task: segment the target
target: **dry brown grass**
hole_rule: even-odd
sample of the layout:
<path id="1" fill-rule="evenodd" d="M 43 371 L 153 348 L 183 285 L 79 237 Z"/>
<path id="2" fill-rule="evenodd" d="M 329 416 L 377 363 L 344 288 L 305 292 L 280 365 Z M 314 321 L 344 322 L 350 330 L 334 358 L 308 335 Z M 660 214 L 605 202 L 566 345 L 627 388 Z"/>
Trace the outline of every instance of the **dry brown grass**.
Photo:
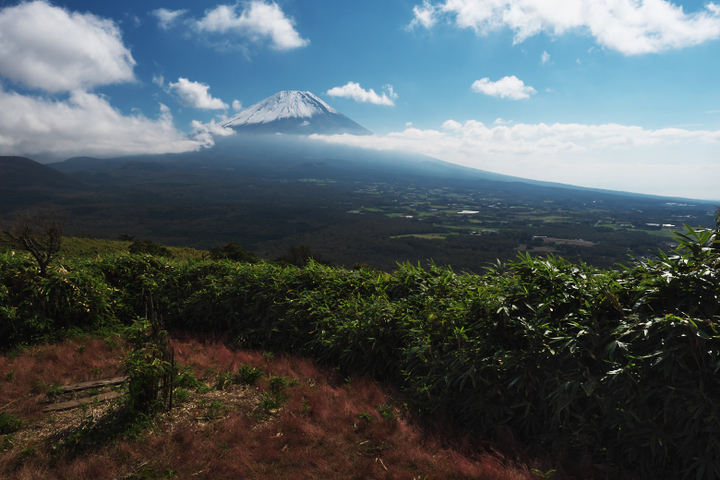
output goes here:
<path id="1" fill-rule="evenodd" d="M 531 470 L 546 471 L 556 468 L 550 460 L 528 460 L 522 465 L 455 433 L 441 421 L 431 432 L 406 412 L 396 392 L 366 378 L 352 378 L 349 382 L 305 359 L 282 357 L 268 360 L 259 352 L 233 351 L 220 342 L 193 338 L 174 338 L 173 343 L 179 364 L 190 366 L 195 376 L 210 386 L 215 384 L 218 374 L 228 370 L 236 372 L 241 364 L 264 368 L 267 375 L 254 386 L 233 385 L 225 389 L 192 394 L 169 413 L 160 416 L 137 436 L 103 437 L 100 427 L 83 441 L 82 448 L 55 448 L 85 425 L 100 426 L 122 410 L 121 404 L 94 405 L 84 409 L 52 414 L 42 413 L 48 385 L 78 382 L 114 376 L 118 372 L 120 350 L 115 342 L 89 338 L 33 347 L 12 358 L 6 355 L 0 356 L 0 409 L 23 418 L 27 425 L 14 435 L 13 445 L 0 454 L 0 479 L 127 479 L 146 478 L 215 479 L 329 479 L 333 478 L 533 480 L 544 477 Z M 279 409 L 267 411 L 260 402 L 269 390 L 267 376 L 281 376 L 287 378 L 286 401 Z M 554 475 L 553 479 L 582 478 L 562 471 Z"/>

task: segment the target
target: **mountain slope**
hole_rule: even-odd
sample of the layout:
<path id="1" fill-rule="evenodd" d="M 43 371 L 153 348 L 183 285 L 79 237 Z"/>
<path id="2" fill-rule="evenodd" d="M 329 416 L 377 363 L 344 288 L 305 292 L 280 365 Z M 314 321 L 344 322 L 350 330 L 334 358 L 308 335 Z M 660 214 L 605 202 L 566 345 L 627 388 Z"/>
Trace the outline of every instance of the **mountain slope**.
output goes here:
<path id="1" fill-rule="evenodd" d="M 281 91 L 235 115 L 222 124 L 223 127 L 231 128 L 239 132 L 300 134 L 308 135 L 315 133 L 327 134 L 350 133 L 357 135 L 366 135 L 372 133 L 331 107 L 319 98 L 310 92 L 292 91 Z"/>
<path id="2" fill-rule="evenodd" d="M 55 169 L 24 157 L 12 156 L 0 156 L 0 187 L 3 191 L 35 189 L 66 190 L 81 189 L 85 187 L 83 183 L 72 177 Z"/>

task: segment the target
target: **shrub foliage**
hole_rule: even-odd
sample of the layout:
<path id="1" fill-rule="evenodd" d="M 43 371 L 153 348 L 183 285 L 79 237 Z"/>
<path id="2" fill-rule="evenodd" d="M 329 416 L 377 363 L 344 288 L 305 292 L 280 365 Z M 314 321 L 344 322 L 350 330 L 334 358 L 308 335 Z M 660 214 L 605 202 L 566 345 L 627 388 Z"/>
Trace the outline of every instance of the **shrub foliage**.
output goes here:
<path id="1" fill-rule="evenodd" d="M 616 467 L 654 472 L 657 477 L 713 478 L 720 473 L 720 406 L 720 334 L 718 330 L 720 291 L 720 230 L 687 229 L 678 239 L 681 245 L 670 255 L 659 253 L 653 261 L 615 270 L 600 270 L 554 257 L 535 258 L 525 254 L 512 263 L 494 265 L 483 275 L 467 275 L 436 267 L 425 269 L 404 264 L 391 275 L 365 268 L 345 270 L 310 261 L 304 266 L 205 260 L 180 260 L 133 255 L 111 255 L 50 268 L 46 279 L 39 276 L 27 256 L 6 254 L 0 257 L 0 315 L 3 347 L 34 341 L 73 328 L 92 329 L 142 316 L 148 294 L 171 330 L 229 333 L 240 346 L 299 354 L 336 366 L 344 373 L 366 373 L 402 386 L 422 411 L 446 410 L 460 424 L 484 436 L 510 429 L 526 443 L 546 451 L 586 452 Z"/>

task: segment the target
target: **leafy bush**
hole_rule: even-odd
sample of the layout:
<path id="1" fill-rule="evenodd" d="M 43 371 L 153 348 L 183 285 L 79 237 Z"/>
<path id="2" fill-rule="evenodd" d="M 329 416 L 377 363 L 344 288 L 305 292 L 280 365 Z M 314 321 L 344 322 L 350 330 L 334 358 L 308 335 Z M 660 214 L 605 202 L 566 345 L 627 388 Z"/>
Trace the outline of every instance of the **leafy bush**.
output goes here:
<path id="1" fill-rule="evenodd" d="M 235 244 L 234 240 L 231 240 L 230 242 L 222 247 L 215 247 L 210 250 L 209 255 L 210 259 L 215 260 L 220 260 L 225 259 L 238 262 L 244 262 L 255 263 L 259 261 L 259 258 L 254 254 L 243 250 L 242 246 Z"/>
<path id="2" fill-rule="evenodd" d="M 174 352 L 167 338 L 167 332 L 162 329 L 154 311 L 150 319 L 139 320 L 126 329 L 126 340 L 129 346 L 129 350 L 123 358 L 123 374 L 128 377 L 128 383 L 127 405 L 131 412 L 148 413 L 158 409 L 167 410 L 172 409 L 174 382 L 177 372 L 174 357 Z"/>
<path id="3" fill-rule="evenodd" d="M 24 422 L 18 417 L 12 414 L 3 411 L 0 415 L 0 435 L 4 435 L 11 434 L 19 430 L 22 426 Z"/>
<path id="4" fill-rule="evenodd" d="M 445 268 L 402 265 L 391 275 L 365 268 L 345 270 L 310 262 L 303 266 L 160 258 L 128 255 L 104 256 L 92 261 L 76 260 L 43 280 L 33 273 L 31 260 L 21 255 L 0 255 L 0 314 L 6 347 L 51 333 L 57 328 L 92 328 L 112 314 L 126 321 L 142 314 L 146 297 L 151 294 L 169 329 L 232 335 L 242 347 L 304 355 L 337 367 L 343 373 L 363 373 L 396 383 L 414 398 L 420 411 L 446 410 L 462 425 L 483 436 L 510 430 L 521 440 L 545 452 L 552 450 L 590 452 L 600 461 L 630 469 L 641 469 L 660 478 L 720 476 L 720 444 L 714 439 L 720 430 L 720 357 L 720 334 L 717 327 L 720 298 L 720 247 L 718 230 L 689 229 L 679 236 L 680 246 L 673 253 L 617 271 L 606 271 L 552 257 L 539 258 L 523 255 L 514 262 L 492 266 L 485 275 L 461 275 Z M 154 347 L 146 342 L 147 323 L 135 325 L 137 352 L 128 365 L 157 379 L 168 366 L 148 360 Z M 261 373 L 244 365 L 232 380 L 251 384 Z M 267 407 L 283 403 L 268 392 Z"/>
<path id="5" fill-rule="evenodd" d="M 138 241 L 140 240 L 134 242 L 128 247 L 128 251 L 133 254 L 150 254 L 148 255 L 170 258 L 173 256 L 171 252 L 168 248 L 164 246 L 151 241 Z"/>

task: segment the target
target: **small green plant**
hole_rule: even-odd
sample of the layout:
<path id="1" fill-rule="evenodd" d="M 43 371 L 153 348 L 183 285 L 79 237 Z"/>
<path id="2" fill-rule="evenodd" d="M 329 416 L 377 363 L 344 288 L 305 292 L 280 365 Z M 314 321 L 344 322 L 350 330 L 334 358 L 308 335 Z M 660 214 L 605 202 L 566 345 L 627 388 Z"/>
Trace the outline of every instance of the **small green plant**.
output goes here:
<path id="1" fill-rule="evenodd" d="M 86 345 L 81 345 L 77 347 L 77 352 L 81 354 L 83 354 L 84 353 L 86 349 Z"/>
<path id="2" fill-rule="evenodd" d="M 271 352 L 266 351 L 264 352 L 263 353 L 263 357 L 267 362 L 272 364 L 275 358 L 275 355 Z"/>
<path id="3" fill-rule="evenodd" d="M 12 381 L 15 375 L 15 370 L 8 372 L 5 375 L 5 380 L 8 382 Z"/>
<path id="4" fill-rule="evenodd" d="M 239 383 L 249 385 L 254 385 L 258 379 L 262 377 L 264 367 L 253 368 L 246 364 L 242 364 L 236 376 L 236 382 Z"/>
<path id="5" fill-rule="evenodd" d="M 204 394 L 213 391 L 213 388 L 209 386 L 206 384 L 203 383 L 199 385 L 196 390 L 198 394 Z"/>
<path id="6" fill-rule="evenodd" d="M 307 399 L 304 399 L 303 402 L 302 406 L 302 410 L 301 417 L 303 418 L 308 414 L 310 413 L 311 409 L 311 407 Z"/>
<path id="7" fill-rule="evenodd" d="M 206 416 L 210 418 L 218 418 L 223 416 L 229 409 L 229 407 L 225 405 L 220 401 L 214 401 L 206 406 Z"/>
<path id="8" fill-rule="evenodd" d="M 54 382 L 48 385 L 46 385 L 46 393 L 48 397 L 54 397 L 62 394 L 64 391 L 59 383 Z"/>
<path id="9" fill-rule="evenodd" d="M 0 438 L 0 452 L 1 452 L 12 449 L 14 445 L 14 441 L 15 441 L 14 437 L 12 434 L 8 434 L 1 437 Z"/>
<path id="10" fill-rule="evenodd" d="M 385 419 L 390 420 L 391 420 L 395 418 L 395 414 L 393 409 L 391 405 L 385 404 L 381 405 L 377 408 L 378 413 Z"/>
<path id="11" fill-rule="evenodd" d="M 286 397 L 282 394 L 271 394 L 266 391 L 260 403 L 261 407 L 268 411 L 275 410 L 281 407 L 286 401 Z"/>
<path id="12" fill-rule="evenodd" d="M 372 423 L 373 419 L 373 418 L 369 412 L 367 411 L 365 411 L 359 414 L 359 416 L 360 418 L 365 420 L 369 423 Z"/>
<path id="13" fill-rule="evenodd" d="M 268 381 L 268 385 L 272 393 L 276 395 L 281 393 L 285 389 L 288 384 L 288 382 L 286 378 L 279 376 L 272 376 Z"/>
<path id="14" fill-rule="evenodd" d="M 201 384 L 194 375 L 193 375 L 189 366 L 183 367 L 175 378 L 174 382 L 174 386 L 177 388 L 196 389 L 201 386 Z"/>
<path id="15" fill-rule="evenodd" d="M 36 455 L 37 451 L 37 448 L 32 446 L 24 446 L 20 451 L 20 456 L 24 458 L 28 458 Z"/>
<path id="16" fill-rule="evenodd" d="M 7 412 L 2 412 L 0 415 L 0 434 L 5 435 L 13 433 L 19 430 L 22 426 L 24 422 L 18 417 L 14 415 Z"/>
<path id="17" fill-rule="evenodd" d="M 216 385 L 216 390 L 223 390 L 234 383 L 234 375 L 230 371 L 226 371 L 221 373 L 217 376 Z"/>
<path id="18" fill-rule="evenodd" d="M 183 388 L 176 388 L 174 392 L 174 399 L 175 403 L 179 404 L 180 403 L 184 403 L 189 397 L 189 392 L 187 389 Z"/>
<path id="19" fill-rule="evenodd" d="M 111 337 L 107 337 L 104 339 L 105 343 L 109 349 L 113 350 L 119 347 L 119 341 L 117 337 L 115 336 L 109 336 Z"/>

